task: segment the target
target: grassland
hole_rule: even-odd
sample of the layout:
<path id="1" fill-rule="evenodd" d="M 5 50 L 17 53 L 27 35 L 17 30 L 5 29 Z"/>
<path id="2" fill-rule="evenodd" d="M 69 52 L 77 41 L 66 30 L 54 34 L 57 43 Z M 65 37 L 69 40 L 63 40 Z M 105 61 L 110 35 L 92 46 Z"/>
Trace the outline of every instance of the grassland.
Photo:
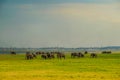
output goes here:
<path id="1" fill-rule="evenodd" d="M 37 56 L 37 59 L 29 60 L 25 60 L 25 54 L 9 55 L 11 54 L 0 54 L 0 80 L 120 80 L 120 54 L 114 54 L 116 53 L 111 54 L 98 54 L 98 58 L 91 58 L 90 59 L 89 54 L 85 55 L 85 58 L 71 58 L 69 53 L 67 56 L 65 60 L 64 59 L 60 60 L 55 58 L 56 59 L 51 59 L 45 60 L 40 58 L 40 56 Z"/>

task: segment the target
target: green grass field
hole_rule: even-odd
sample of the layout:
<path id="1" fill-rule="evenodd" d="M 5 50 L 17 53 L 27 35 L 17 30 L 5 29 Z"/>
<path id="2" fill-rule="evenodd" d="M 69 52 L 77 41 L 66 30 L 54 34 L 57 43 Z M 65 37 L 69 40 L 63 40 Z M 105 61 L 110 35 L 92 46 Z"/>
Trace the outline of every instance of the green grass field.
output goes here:
<path id="1" fill-rule="evenodd" d="M 84 58 L 71 58 L 69 53 L 64 61 L 64 59 L 61 60 L 59 59 L 49 59 L 45 60 L 40 58 L 40 56 L 37 56 L 37 59 L 29 60 L 25 60 L 25 54 L 9 55 L 11 54 L 0 54 L 0 80 L 120 80 L 120 54 L 114 54 L 116 53 L 111 54 L 98 54 L 98 58 L 90 58 L 88 53 Z"/>

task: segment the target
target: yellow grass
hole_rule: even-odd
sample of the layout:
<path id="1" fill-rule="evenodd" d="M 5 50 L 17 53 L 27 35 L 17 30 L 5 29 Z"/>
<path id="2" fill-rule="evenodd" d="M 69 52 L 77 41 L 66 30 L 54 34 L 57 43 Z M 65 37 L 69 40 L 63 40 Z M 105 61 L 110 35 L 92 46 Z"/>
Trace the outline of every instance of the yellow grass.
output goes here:
<path id="1" fill-rule="evenodd" d="M 39 55 L 38 58 L 33 60 L 25 60 L 23 53 L 22 55 L 0 55 L 0 80 L 120 80 L 120 54 L 111 54 L 109 55 L 99 54 L 97 59 L 96 57 L 95 59 L 89 57 L 89 54 L 84 57 L 86 58 L 78 58 L 72 59 L 71 60 L 70 55 L 67 55 L 66 59 L 58 60 L 59 59 L 45 60 L 41 59 Z"/>
<path id="2" fill-rule="evenodd" d="M 56 71 L 46 70 L 48 71 L 44 70 L 40 71 L 36 71 L 32 70 L 34 71 L 16 71 L 4 72 L 0 72 L 0 80 L 81 80 L 79 79 L 84 80 L 120 80 L 120 74 L 119 76 L 115 74 L 118 74 L 116 73 L 109 73 L 101 72 L 103 73 L 99 72 L 71 72 L 73 73 L 62 71 Z"/>

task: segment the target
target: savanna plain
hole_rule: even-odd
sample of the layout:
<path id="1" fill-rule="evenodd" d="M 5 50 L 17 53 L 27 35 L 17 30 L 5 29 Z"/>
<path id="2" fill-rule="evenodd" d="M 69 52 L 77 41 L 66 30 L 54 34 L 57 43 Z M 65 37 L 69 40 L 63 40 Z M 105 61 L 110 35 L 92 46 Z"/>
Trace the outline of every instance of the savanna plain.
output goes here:
<path id="1" fill-rule="evenodd" d="M 56 58 L 54 59 L 42 59 L 40 55 L 37 56 L 37 58 L 30 60 L 26 60 L 25 58 L 25 54 L 23 53 L 14 55 L 8 54 L 0 54 L 0 80 L 120 80 L 120 53 L 104 54 L 99 54 L 98 53 L 97 58 L 90 58 L 90 54 L 85 54 L 85 57 L 81 58 L 71 58 L 70 53 L 66 53 L 66 59 L 61 59 L 61 60 Z"/>

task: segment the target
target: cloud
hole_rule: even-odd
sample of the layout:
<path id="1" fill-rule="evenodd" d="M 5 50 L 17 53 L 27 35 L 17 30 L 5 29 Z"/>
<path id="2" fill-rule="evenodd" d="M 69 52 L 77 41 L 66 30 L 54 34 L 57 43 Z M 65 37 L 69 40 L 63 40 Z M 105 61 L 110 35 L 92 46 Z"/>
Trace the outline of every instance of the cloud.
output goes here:
<path id="1" fill-rule="evenodd" d="M 82 4 L 80 3 L 76 4 L 65 4 L 59 5 L 61 6 L 54 10 L 51 10 L 51 12 L 45 12 L 48 13 L 59 15 L 63 15 L 65 18 L 65 16 L 68 17 L 76 18 L 80 18 L 84 20 L 85 18 L 85 20 L 94 21 L 92 22 L 96 21 L 100 21 L 114 23 L 120 23 L 120 18 L 119 14 L 120 14 L 119 6 L 120 8 L 119 4 L 120 6 L 119 2 L 118 4 Z"/>
<path id="2" fill-rule="evenodd" d="M 91 22 L 97 21 L 111 23 L 115 24 L 119 24 L 120 22 L 120 18 L 119 13 L 120 15 L 120 8 L 119 10 L 120 6 L 119 7 L 120 3 L 103 4 L 86 3 L 65 3 L 61 4 L 56 4 L 40 5 L 31 5 L 33 4 L 26 5 L 22 5 L 21 8 L 27 11 L 23 11 L 23 13 L 34 15 L 37 15 L 38 16 L 42 14 L 47 15 L 62 16 L 66 18 L 68 18 L 75 19 L 73 18 L 87 20 Z"/>

